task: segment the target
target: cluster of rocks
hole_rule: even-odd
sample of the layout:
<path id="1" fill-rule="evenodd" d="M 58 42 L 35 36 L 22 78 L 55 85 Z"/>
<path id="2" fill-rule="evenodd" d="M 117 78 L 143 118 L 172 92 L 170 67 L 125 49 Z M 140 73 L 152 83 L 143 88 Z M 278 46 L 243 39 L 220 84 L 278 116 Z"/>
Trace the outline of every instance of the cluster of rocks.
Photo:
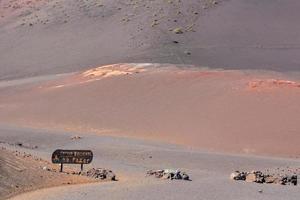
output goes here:
<path id="1" fill-rule="evenodd" d="M 102 168 L 93 168 L 89 170 L 88 170 L 85 175 L 89 177 L 96 178 L 94 179 L 106 180 L 117 181 L 116 176 L 111 170 Z"/>
<path id="2" fill-rule="evenodd" d="M 167 169 L 164 169 L 160 170 L 149 170 L 147 173 L 148 176 L 155 176 L 157 178 L 167 179 L 174 180 L 190 180 L 189 175 L 184 172 L 179 171 L 181 170 Z"/>
<path id="3" fill-rule="evenodd" d="M 264 173 L 260 171 L 256 171 L 246 172 L 234 171 L 230 176 L 231 179 L 234 180 L 240 180 L 248 182 L 252 182 L 259 183 L 264 184 L 262 183 L 271 184 L 291 185 L 297 185 L 297 175 L 283 175 L 275 176 L 277 175 L 264 174 Z"/>

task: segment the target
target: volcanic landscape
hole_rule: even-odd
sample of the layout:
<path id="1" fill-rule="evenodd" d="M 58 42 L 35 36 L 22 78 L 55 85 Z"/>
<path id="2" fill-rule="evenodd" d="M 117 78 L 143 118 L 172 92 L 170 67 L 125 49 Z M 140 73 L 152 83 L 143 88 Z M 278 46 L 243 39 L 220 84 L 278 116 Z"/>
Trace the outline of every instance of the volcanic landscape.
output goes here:
<path id="1" fill-rule="evenodd" d="M 298 25 L 300 2 L 295 0 L 82 0 L 0 0 L 0 199 L 43 199 L 47 200 L 64 199 L 68 200 L 91 199 L 226 199 L 299 199 L 299 185 L 265 184 L 242 182 L 230 179 L 230 174 L 237 170 L 245 171 L 258 170 L 279 175 L 300 176 L 300 56 L 300 29 Z M 59 166 L 51 164 L 51 153 L 57 149 L 88 149 L 93 151 L 94 157 L 91 165 L 85 165 L 85 169 L 96 168 L 111 169 L 116 175 L 118 181 L 96 181 L 92 178 L 83 176 L 89 172 L 78 172 L 80 166 L 67 164 L 65 172 L 58 172 Z M 145 177 L 147 170 L 183 171 L 189 174 L 190 181 L 168 180 Z"/>

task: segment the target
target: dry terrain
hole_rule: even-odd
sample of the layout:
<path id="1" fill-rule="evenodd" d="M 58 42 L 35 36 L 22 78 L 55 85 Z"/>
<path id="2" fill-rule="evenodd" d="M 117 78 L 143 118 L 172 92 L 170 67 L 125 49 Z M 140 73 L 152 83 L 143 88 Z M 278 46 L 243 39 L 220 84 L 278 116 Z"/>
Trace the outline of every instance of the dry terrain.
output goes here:
<path id="1" fill-rule="evenodd" d="M 229 179 L 229 175 L 236 170 L 247 171 L 254 170 L 271 171 L 278 174 L 285 173 L 299 176 L 300 136 L 300 28 L 298 24 L 300 5 L 300 0 L 119 0 L 0 0 L 0 149 L 0 195 L 0 199 L 27 200 L 47 200 L 146 199 L 188 199 L 283 200 L 299 200 L 299 187 L 238 182 Z M 75 183 L 85 183 L 91 181 L 82 177 L 59 174 L 41 168 L 45 165 L 50 165 L 51 152 L 58 148 L 67 149 L 91 149 L 94 153 L 93 163 L 86 167 L 101 167 L 112 169 L 120 180 L 115 182 L 69 185 Z M 171 181 L 145 177 L 147 169 L 184 169 L 193 181 Z"/>

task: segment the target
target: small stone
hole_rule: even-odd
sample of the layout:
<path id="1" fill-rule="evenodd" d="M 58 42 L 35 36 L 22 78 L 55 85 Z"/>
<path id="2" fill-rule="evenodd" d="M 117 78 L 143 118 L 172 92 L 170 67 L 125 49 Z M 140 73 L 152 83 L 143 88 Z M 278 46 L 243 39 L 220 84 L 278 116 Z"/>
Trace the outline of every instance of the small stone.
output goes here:
<path id="1" fill-rule="evenodd" d="M 72 140 L 77 140 L 82 139 L 82 137 L 77 135 L 76 136 L 72 136 L 71 139 Z"/>
<path id="2" fill-rule="evenodd" d="M 192 53 L 186 50 L 185 52 L 184 50 L 184 54 L 188 55 L 192 55 L 190 54 Z"/>
<path id="3" fill-rule="evenodd" d="M 182 179 L 185 180 L 190 180 L 188 175 L 185 173 L 182 174 Z"/>
<path id="4" fill-rule="evenodd" d="M 184 33 L 182 29 L 183 28 L 177 28 L 173 29 L 173 32 L 176 34 L 183 34 Z"/>
<path id="5" fill-rule="evenodd" d="M 22 147 L 24 145 L 20 142 L 15 144 L 18 144 L 16 145 Z"/>

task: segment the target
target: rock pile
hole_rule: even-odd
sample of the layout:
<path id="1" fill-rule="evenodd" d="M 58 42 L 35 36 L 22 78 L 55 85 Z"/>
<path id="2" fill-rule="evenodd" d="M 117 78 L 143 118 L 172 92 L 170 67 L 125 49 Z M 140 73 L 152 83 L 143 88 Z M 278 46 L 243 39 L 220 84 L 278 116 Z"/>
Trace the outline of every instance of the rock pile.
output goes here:
<path id="1" fill-rule="evenodd" d="M 230 175 L 230 179 L 235 180 L 240 180 L 248 182 L 252 182 L 259 183 L 264 184 L 262 183 L 271 184 L 292 185 L 297 185 L 297 175 L 282 175 L 278 176 L 266 174 L 260 171 L 256 171 L 246 172 L 235 171 Z"/>
<path id="2" fill-rule="evenodd" d="M 93 168 L 91 169 L 86 172 L 86 176 L 91 177 L 96 179 L 107 180 L 116 181 L 116 175 L 110 170 L 102 168 Z"/>
<path id="3" fill-rule="evenodd" d="M 184 172 L 179 171 L 181 170 L 168 169 L 165 169 L 161 170 L 149 170 L 147 173 L 148 176 L 155 176 L 157 178 L 167 179 L 174 180 L 190 180 L 189 175 Z"/>

